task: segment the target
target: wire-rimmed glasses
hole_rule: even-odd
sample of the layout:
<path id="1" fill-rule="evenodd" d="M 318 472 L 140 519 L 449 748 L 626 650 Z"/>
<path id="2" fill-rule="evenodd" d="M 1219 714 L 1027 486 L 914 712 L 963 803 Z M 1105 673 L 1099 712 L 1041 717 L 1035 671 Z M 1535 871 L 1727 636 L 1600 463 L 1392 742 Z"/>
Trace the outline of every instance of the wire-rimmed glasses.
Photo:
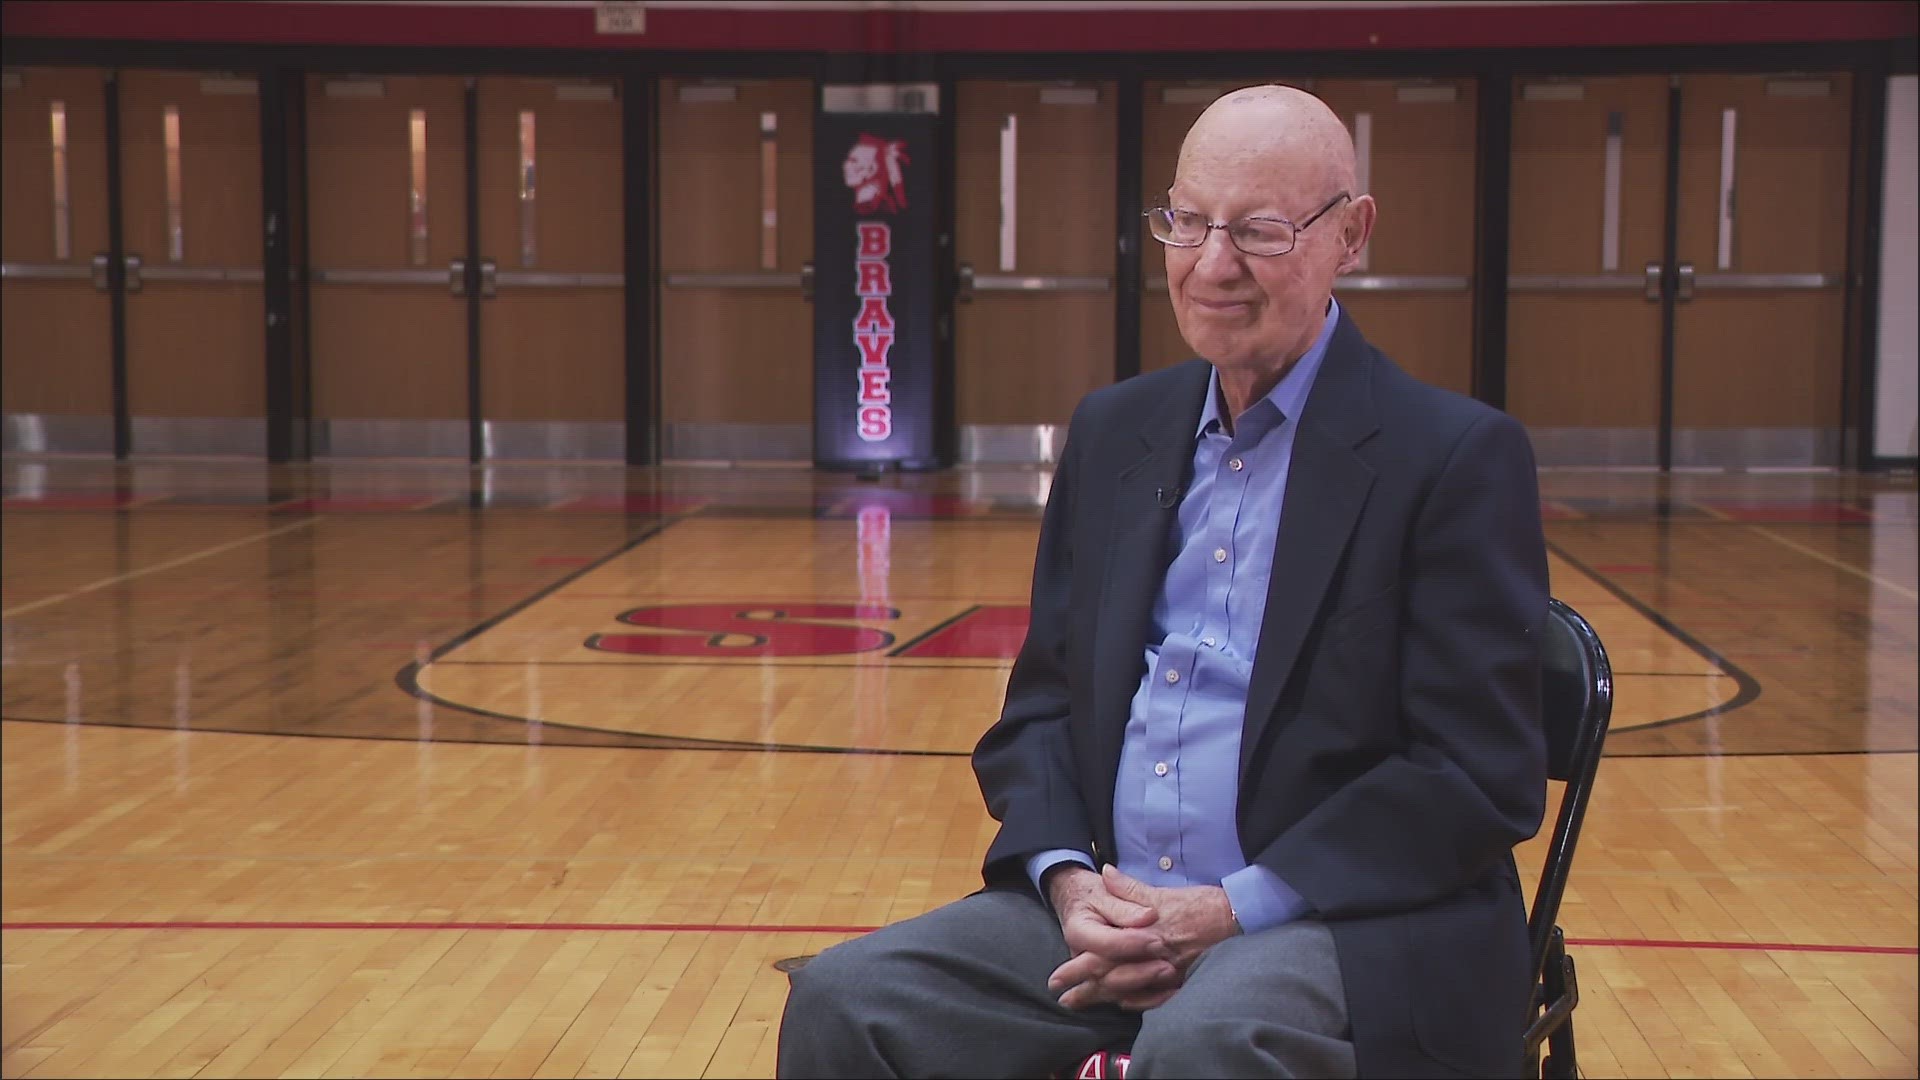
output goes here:
<path id="1" fill-rule="evenodd" d="M 1171 247 L 1194 248 L 1202 246 L 1212 230 L 1224 230 L 1235 247 L 1246 254 L 1258 257 L 1269 257 L 1287 254 L 1296 246 L 1298 235 L 1343 201 L 1352 198 L 1348 192 L 1342 191 L 1298 225 L 1285 218 L 1251 215 L 1216 224 L 1200 212 L 1159 204 L 1145 211 L 1151 235 L 1161 243 Z"/>

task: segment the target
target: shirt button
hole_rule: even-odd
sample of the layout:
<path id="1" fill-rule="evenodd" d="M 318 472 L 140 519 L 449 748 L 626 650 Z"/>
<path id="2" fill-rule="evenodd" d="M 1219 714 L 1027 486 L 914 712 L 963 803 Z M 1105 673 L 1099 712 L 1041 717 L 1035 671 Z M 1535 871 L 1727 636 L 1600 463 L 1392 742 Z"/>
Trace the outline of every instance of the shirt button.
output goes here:
<path id="1" fill-rule="evenodd" d="M 1227 558 L 1227 553 L 1224 548 L 1217 548 L 1213 554 L 1215 563 L 1224 563 Z"/>
<path id="2" fill-rule="evenodd" d="M 1165 776 L 1168 772 L 1168 765 L 1164 762 L 1155 763 L 1154 771 L 1157 776 Z"/>
<path id="3" fill-rule="evenodd" d="M 1158 862 L 1159 867 L 1164 871 L 1172 869 L 1173 861 L 1169 856 L 1162 856 Z"/>
<path id="4" fill-rule="evenodd" d="M 1165 679 L 1170 684 L 1174 684 L 1178 682 L 1180 677 L 1177 670 L 1169 670 L 1166 674 Z"/>
<path id="5" fill-rule="evenodd" d="M 1214 647 L 1216 643 L 1216 638 L 1209 636 L 1202 639 L 1201 644 L 1206 647 Z"/>
<path id="6" fill-rule="evenodd" d="M 1229 468 L 1235 472 L 1241 471 L 1244 467 L 1243 459 L 1235 458 L 1228 462 Z"/>

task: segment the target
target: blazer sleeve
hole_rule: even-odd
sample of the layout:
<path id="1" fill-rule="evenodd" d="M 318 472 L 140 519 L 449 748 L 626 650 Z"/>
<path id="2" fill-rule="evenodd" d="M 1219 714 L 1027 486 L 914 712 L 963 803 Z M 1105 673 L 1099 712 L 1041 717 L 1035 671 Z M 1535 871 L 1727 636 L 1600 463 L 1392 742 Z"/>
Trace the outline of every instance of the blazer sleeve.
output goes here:
<path id="1" fill-rule="evenodd" d="M 1468 427 L 1455 444 L 1415 517 L 1404 558 L 1402 615 L 1397 644 L 1401 745 L 1320 802 L 1257 856 L 1328 919 L 1415 910 L 1474 883 L 1540 827 L 1546 803 L 1546 750 L 1541 714 L 1541 640 L 1546 628 L 1549 586 L 1533 455 L 1523 428 L 1504 413 L 1489 413 Z"/>
<path id="2" fill-rule="evenodd" d="M 1029 630 L 1013 666 L 1000 719 L 980 738 L 971 761 L 989 812 L 1001 825 L 985 857 L 983 876 L 989 886 L 1033 890 L 1026 871 L 1026 858 L 1051 849 L 1067 849 L 1091 855 L 1093 833 L 1075 775 L 1069 720 L 1072 704 L 1069 663 L 1075 494 L 1079 468 L 1076 447 L 1085 441 L 1083 408 L 1076 411 L 1044 511 L 1033 573 Z"/>

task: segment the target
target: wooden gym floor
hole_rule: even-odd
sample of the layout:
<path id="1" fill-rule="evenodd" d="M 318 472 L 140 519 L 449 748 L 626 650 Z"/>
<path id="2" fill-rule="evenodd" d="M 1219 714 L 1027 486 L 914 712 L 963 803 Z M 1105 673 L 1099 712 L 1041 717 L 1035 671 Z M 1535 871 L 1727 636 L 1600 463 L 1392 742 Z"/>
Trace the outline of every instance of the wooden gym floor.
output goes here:
<path id="1" fill-rule="evenodd" d="M 864 482 L 797 469 L 171 465 L 5 460 L 3 672 L 3 1070 L 6 1076 L 770 1076 L 786 978 L 776 965 L 971 891 L 990 830 L 964 755 L 995 710 L 1021 626 L 1044 473 L 1007 469 Z M 1912 478 L 1566 473 L 1543 476 L 1555 591 L 1598 625 L 1620 676 L 1617 715 L 1562 917 L 1580 968 L 1579 1057 L 1587 1076 L 1915 1076 L 1916 1070 L 1916 491 Z"/>

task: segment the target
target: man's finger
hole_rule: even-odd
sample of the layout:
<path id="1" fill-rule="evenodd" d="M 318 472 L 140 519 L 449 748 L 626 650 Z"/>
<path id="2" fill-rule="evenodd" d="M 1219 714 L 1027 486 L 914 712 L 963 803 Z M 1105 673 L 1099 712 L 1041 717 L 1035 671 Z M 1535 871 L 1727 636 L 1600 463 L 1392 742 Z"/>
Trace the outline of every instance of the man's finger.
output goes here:
<path id="1" fill-rule="evenodd" d="M 1108 893 L 1123 900 L 1149 907 L 1153 906 L 1154 899 L 1152 887 L 1120 871 L 1116 865 L 1108 864 L 1102 869 L 1102 878 Z"/>
<path id="2" fill-rule="evenodd" d="M 1055 971 L 1055 979 L 1050 979 L 1048 987 L 1057 991 L 1061 985 L 1069 988 L 1058 998 L 1064 1008 L 1079 1009 L 1102 1003 L 1109 1003 L 1136 1009 L 1150 1008 L 1166 1000 L 1180 987 L 1181 979 L 1173 965 L 1163 961 L 1117 965 L 1101 974 L 1083 979 L 1077 978 L 1081 973 L 1098 967 L 1069 967 L 1082 958 L 1076 958 Z"/>
<path id="3" fill-rule="evenodd" d="M 1103 996 L 1097 982 L 1083 982 L 1073 987 L 1060 996 L 1059 1003 L 1064 1007 L 1071 1010 L 1079 1010 L 1105 1003 L 1119 1004 Z"/>
<path id="4" fill-rule="evenodd" d="M 1098 979 L 1112 969 L 1114 964 L 1097 953 L 1083 952 L 1061 965 L 1048 977 L 1048 989 L 1057 993 L 1082 983 Z"/>
<path id="5" fill-rule="evenodd" d="M 1172 959 L 1172 950 L 1160 935 L 1150 930 L 1107 926 L 1090 920 L 1073 920 L 1063 930 L 1067 943 L 1075 953 L 1094 952 L 1112 962 L 1136 960 Z"/>
<path id="6" fill-rule="evenodd" d="M 1171 962 L 1157 960 L 1114 965 L 1098 978 L 1101 988 L 1109 997 L 1128 998 L 1147 992 L 1176 989 L 1180 982 L 1178 971 Z"/>
<path id="7" fill-rule="evenodd" d="M 1158 920 L 1158 912 L 1155 908 L 1124 898 L 1109 895 L 1103 896 L 1096 895 L 1087 898 L 1086 904 L 1113 926 L 1138 928 L 1151 925 Z"/>

